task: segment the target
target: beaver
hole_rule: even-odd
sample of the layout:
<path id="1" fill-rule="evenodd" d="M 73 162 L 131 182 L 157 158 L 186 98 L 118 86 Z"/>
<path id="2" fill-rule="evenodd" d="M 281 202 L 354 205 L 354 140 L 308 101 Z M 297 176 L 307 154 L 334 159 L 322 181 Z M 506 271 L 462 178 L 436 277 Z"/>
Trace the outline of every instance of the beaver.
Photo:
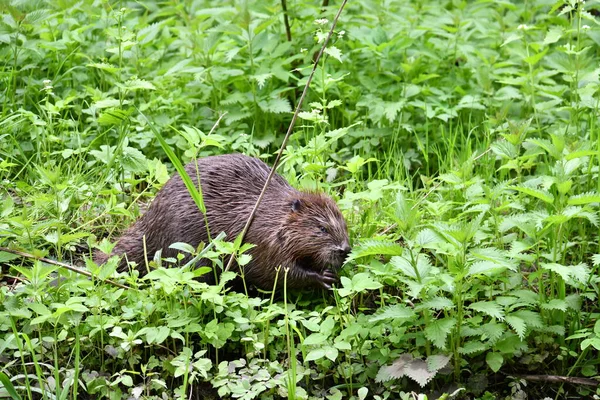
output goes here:
<path id="1" fill-rule="evenodd" d="M 285 268 L 289 269 L 285 283 L 289 289 L 300 289 L 310 287 L 322 287 L 328 289 L 338 280 L 337 272 L 351 250 L 345 221 L 335 202 L 323 193 L 298 191 L 279 175 L 275 173 L 243 241 L 256 245 L 247 252 L 253 257 L 243 270 L 246 283 L 265 290 L 282 287 Z M 242 230 L 270 172 L 270 167 L 261 160 L 240 154 L 229 154 L 201 158 L 186 165 L 185 170 L 196 185 L 199 172 L 209 231 L 213 237 L 222 232 L 226 232 L 228 240 L 234 240 Z M 191 197 L 178 173 L 171 178 L 159 191 L 146 212 L 120 237 L 110 255 L 127 255 L 120 260 L 119 271 L 127 270 L 127 260 L 136 262 L 141 275 L 145 274 L 144 239 L 149 257 L 161 248 L 163 257 L 175 257 L 177 250 L 168 248 L 171 243 L 184 242 L 196 246 L 209 240 L 204 217 Z M 99 264 L 104 263 L 109 256 L 97 251 L 93 259 Z M 274 286 L 278 266 L 283 267 Z M 209 262 L 202 259 L 199 265 L 205 265 Z"/>

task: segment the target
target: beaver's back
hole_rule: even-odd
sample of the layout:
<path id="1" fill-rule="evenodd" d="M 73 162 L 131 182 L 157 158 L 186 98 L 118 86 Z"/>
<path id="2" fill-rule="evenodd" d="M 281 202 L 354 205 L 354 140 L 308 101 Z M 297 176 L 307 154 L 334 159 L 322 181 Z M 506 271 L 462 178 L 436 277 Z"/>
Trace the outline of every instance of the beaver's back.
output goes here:
<path id="1" fill-rule="evenodd" d="M 240 154 L 230 154 L 202 158 L 186 165 L 185 170 L 197 187 L 198 174 L 202 184 L 202 193 L 209 223 L 211 238 L 223 231 L 227 234 L 227 240 L 232 241 L 241 231 L 260 193 L 271 168 L 260 160 Z M 196 246 L 201 242 L 208 242 L 208 235 L 205 226 L 204 217 L 191 197 L 180 176 L 176 173 L 160 190 L 147 211 L 123 235 L 113 249 L 112 254 L 126 254 L 121 263 L 121 268 L 125 268 L 128 260 L 136 262 L 141 273 L 145 273 L 144 235 L 148 257 L 152 257 L 157 250 L 162 249 L 163 258 L 177 255 L 177 251 L 169 248 L 170 243 L 183 242 Z M 246 237 L 249 242 L 260 240 L 278 224 L 278 219 L 285 214 L 284 199 L 299 193 L 280 176 L 275 173 L 256 215 L 269 215 L 256 225 L 259 229 L 250 229 Z M 98 253 L 95 257 L 96 262 L 104 262 L 108 256 Z"/>

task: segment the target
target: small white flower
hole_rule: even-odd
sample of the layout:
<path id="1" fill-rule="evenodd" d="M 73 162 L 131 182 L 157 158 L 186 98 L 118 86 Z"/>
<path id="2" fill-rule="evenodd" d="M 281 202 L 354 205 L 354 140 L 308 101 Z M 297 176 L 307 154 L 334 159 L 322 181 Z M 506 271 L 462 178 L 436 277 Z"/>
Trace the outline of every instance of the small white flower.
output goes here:
<path id="1" fill-rule="evenodd" d="M 319 19 L 315 20 L 315 24 L 320 25 L 324 25 L 328 23 L 328 19 L 324 18 L 323 19 Z"/>
<path id="2" fill-rule="evenodd" d="M 302 53 L 306 52 L 308 50 L 305 48 L 301 48 L 300 51 Z"/>
<path id="3" fill-rule="evenodd" d="M 519 30 L 526 30 L 530 28 L 525 24 L 521 24 L 516 28 Z"/>
<path id="4" fill-rule="evenodd" d="M 338 34 L 338 38 L 339 36 L 340 38 L 344 36 L 345 32 L 343 29 L 342 32 L 341 30 Z"/>
<path id="5" fill-rule="evenodd" d="M 586 31 L 592 28 L 589 27 L 591 26 L 585 25 L 583 25 L 582 28 L 585 32 Z"/>
<path id="6" fill-rule="evenodd" d="M 119 10 L 123 13 L 127 11 L 127 8 L 124 7 Z"/>
<path id="7" fill-rule="evenodd" d="M 51 80 L 47 79 L 43 80 L 43 82 L 44 87 L 40 90 L 42 91 L 45 91 L 49 93 L 52 93 L 53 86 L 51 84 Z"/>

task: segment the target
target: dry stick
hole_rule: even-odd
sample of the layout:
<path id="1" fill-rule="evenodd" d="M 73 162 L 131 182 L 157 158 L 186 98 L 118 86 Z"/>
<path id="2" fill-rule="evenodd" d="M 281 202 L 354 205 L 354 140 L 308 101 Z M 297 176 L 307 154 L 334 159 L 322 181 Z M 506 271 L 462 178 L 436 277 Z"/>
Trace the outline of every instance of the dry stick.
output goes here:
<path id="1" fill-rule="evenodd" d="M 32 254 L 19 251 L 4 247 L 0 247 L 0 251 L 6 252 L 20 256 L 26 258 L 38 260 L 43 262 L 49 264 L 55 265 L 69 270 L 88 277 L 93 278 L 93 275 L 89 272 L 64 263 L 53 260 L 46 258 L 37 256 Z M 131 289 L 130 287 L 118 283 L 108 279 L 104 279 L 103 281 L 112 285 L 118 287 L 125 289 Z"/>
<path id="2" fill-rule="evenodd" d="M 530 381 L 540 382 L 559 383 L 568 383 L 578 385 L 592 386 L 596 387 L 600 385 L 600 382 L 597 380 L 589 378 L 577 377 L 573 377 L 553 375 L 514 375 L 515 377 Z"/>
<path id="3" fill-rule="evenodd" d="M 315 60 L 313 67 L 297 105 L 293 116 L 279 151 L 268 176 L 259 196 L 240 235 L 240 243 L 242 243 L 249 227 L 251 224 L 268 186 L 274 174 L 287 143 L 291 134 L 309 87 L 316 70 L 321 57 L 334 31 L 336 24 L 347 1 L 348 0 L 344 0 L 341 5 L 334 19 L 330 30 Z M 225 269 L 227 272 L 231 267 L 234 260 L 234 254 L 232 254 Z"/>

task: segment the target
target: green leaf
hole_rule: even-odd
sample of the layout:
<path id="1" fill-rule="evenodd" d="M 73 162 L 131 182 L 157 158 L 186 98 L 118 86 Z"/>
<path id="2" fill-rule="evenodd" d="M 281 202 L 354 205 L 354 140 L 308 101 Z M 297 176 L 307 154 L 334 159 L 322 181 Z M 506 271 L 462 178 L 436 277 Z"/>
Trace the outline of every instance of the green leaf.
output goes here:
<path id="1" fill-rule="evenodd" d="M 491 301 L 481 301 L 479 302 L 473 303 L 468 307 L 476 311 L 481 312 L 499 320 L 504 320 L 504 312 L 501 306 L 495 302 Z"/>
<path id="2" fill-rule="evenodd" d="M 3 387 L 13 400 L 21 400 L 20 396 L 16 391 L 12 383 L 8 377 L 5 373 L 0 371 L 0 384 L 1 382 Z"/>
<path id="3" fill-rule="evenodd" d="M 411 319 L 415 317 L 414 311 L 402 304 L 397 304 L 382 308 L 374 315 L 369 318 L 369 322 L 373 323 L 378 321 L 390 319 L 397 320 L 406 320 Z"/>
<path id="4" fill-rule="evenodd" d="M 341 58 L 342 54 L 340 50 L 336 47 L 332 45 L 331 45 L 326 48 L 325 48 L 324 52 L 334 58 L 340 62 L 342 62 Z"/>
<path id="5" fill-rule="evenodd" d="M 555 310 L 566 311 L 568 307 L 567 302 L 561 299 L 551 299 L 551 300 L 541 304 L 541 308 L 543 309 L 550 310 Z"/>
<path id="6" fill-rule="evenodd" d="M 446 310 L 454 308 L 454 303 L 450 299 L 443 297 L 438 296 L 424 302 L 416 306 L 415 309 L 416 311 L 420 311 L 424 309 L 434 310 L 438 311 L 441 310 Z"/>
<path id="7" fill-rule="evenodd" d="M 328 337 L 321 333 L 312 333 L 303 340 L 302 343 L 304 345 L 320 345 L 326 343 Z"/>
<path id="8" fill-rule="evenodd" d="M 594 191 L 587 192 L 569 197 L 568 202 L 569 205 L 584 205 L 594 203 L 600 203 L 600 195 Z"/>
<path id="9" fill-rule="evenodd" d="M 284 98 L 274 98 L 266 101 L 259 102 L 259 106 L 265 111 L 277 114 L 284 113 L 288 113 L 292 112 L 290 104 L 288 100 Z"/>
<path id="10" fill-rule="evenodd" d="M 424 332 L 427 339 L 428 339 L 437 347 L 441 349 L 446 349 L 446 339 L 453 329 L 457 321 L 453 318 L 448 317 L 433 321 L 426 327 Z"/>
<path id="11" fill-rule="evenodd" d="M 442 354 L 430 355 L 426 360 L 428 370 L 432 372 L 436 372 L 447 366 L 450 360 L 451 360 L 451 356 Z"/>
<path id="12" fill-rule="evenodd" d="M 142 152 L 135 148 L 129 147 L 128 146 L 123 148 L 123 152 L 120 159 L 125 170 L 136 173 L 142 173 L 147 172 L 148 168 L 148 161 Z"/>
<path id="13" fill-rule="evenodd" d="M 503 356 L 499 353 L 495 352 L 488 352 L 486 355 L 486 362 L 492 371 L 495 373 L 499 371 L 503 364 L 504 360 Z"/>
<path id="14" fill-rule="evenodd" d="M 123 88 L 127 90 L 156 90 L 156 87 L 151 83 L 145 80 L 139 79 L 132 79 L 124 84 Z"/>
<path id="15" fill-rule="evenodd" d="M 405 275 L 417 281 L 421 281 L 429 276 L 432 266 L 427 255 L 423 253 L 419 253 L 416 262 L 416 267 L 412 265 L 411 261 L 404 257 L 396 256 L 392 257 L 390 261 L 392 265 Z"/>
<path id="16" fill-rule="evenodd" d="M 567 266 L 562 265 L 557 263 L 540 263 L 541 267 L 545 269 L 553 272 L 561 276 L 562 280 L 568 281 L 571 273 L 571 269 Z"/>
<path id="17" fill-rule="evenodd" d="M 488 349 L 487 345 L 480 341 L 469 341 L 465 343 L 459 349 L 459 353 L 464 354 L 470 355 L 471 354 L 480 353 Z"/>
<path id="18" fill-rule="evenodd" d="M 522 341 L 524 339 L 527 326 L 524 320 L 516 316 L 515 316 L 510 315 L 505 318 L 506 321 L 517 334 Z"/>
<path id="19" fill-rule="evenodd" d="M 360 292 L 368 290 L 375 290 L 381 288 L 382 284 L 378 282 L 371 278 L 371 276 L 367 273 L 360 273 L 353 276 L 352 280 L 353 288 L 356 292 Z"/>
<path id="20" fill-rule="evenodd" d="M 554 196 L 547 191 L 523 186 L 512 186 L 511 188 L 533 197 L 537 198 L 549 204 L 554 204 Z"/>
<path id="21" fill-rule="evenodd" d="M 349 257 L 349 260 L 354 260 L 369 256 L 378 255 L 397 256 L 402 255 L 405 249 L 399 244 L 395 242 L 383 241 L 370 239 L 362 241 L 359 246 L 353 249 Z"/>
<path id="22" fill-rule="evenodd" d="M 337 359 L 339 352 L 337 348 L 330 346 L 326 346 L 325 348 L 324 346 L 325 353 L 325 357 L 332 361 L 333 363 Z"/>
<path id="23" fill-rule="evenodd" d="M 306 362 L 318 360 L 324 358 L 326 355 L 326 350 L 323 348 L 319 348 L 313 350 L 308 353 L 305 359 Z"/>

